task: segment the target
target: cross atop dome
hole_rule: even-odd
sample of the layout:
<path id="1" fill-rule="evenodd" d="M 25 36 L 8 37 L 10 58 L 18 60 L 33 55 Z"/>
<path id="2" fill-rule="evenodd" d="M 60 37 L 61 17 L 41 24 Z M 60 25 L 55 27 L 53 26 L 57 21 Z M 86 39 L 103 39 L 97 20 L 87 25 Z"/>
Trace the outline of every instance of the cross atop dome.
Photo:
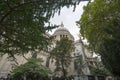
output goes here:
<path id="1" fill-rule="evenodd" d="M 62 21 L 60 27 L 64 27 L 63 23 Z"/>

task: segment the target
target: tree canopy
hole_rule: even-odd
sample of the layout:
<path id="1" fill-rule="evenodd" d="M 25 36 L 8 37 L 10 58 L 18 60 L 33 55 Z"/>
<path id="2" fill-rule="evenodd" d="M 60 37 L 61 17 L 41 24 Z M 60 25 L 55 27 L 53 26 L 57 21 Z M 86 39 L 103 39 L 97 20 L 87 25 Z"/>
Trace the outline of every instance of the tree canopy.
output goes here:
<path id="1" fill-rule="evenodd" d="M 81 1 L 79 0 L 74 0 L 76 1 L 70 0 L 0 0 L 0 53 L 4 53 L 3 54 L 7 53 L 11 55 L 13 55 L 17 53 L 20 53 L 25 52 L 30 50 L 34 51 L 36 49 L 41 49 L 39 50 L 47 49 L 47 46 L 50 40 L 49 36 L 46 33 L 46 31 L 48 31 L 57 26 L 53 25 L 51 25 L 49 21 L 50 17 L 54 16 L 54 13 L 58 12 L 60 13 L 61 8 L 65 6 L 67 6 L 68 7 L 73 5 L 75 9 L 75 6 Z M 46 24 L 48 25 L 45 25 Z"/>
<path id="2" fill-rule="evenodd" d="M 66 77 L 67 73 L 67 70 L 66 70 L 69 65 L 70 65 L 71 61 L 71 54 L 73 50 L 74 52 L 74 46 L 73 41 L 72 41 L 67 38 L 61 38 L 60 41 L 57 41 L 56 44 L 55 48 L 52 50 L 50 54 L 53 59 L 55 60 L 56 70 L 54 71 L 62 71 L 63 72 L 63 76 Z"/>
<path id="3" fill-rule="evenodd" d="M 49 69 L 41 64 L 42 63 L 42 59 L 38 58 L 39 59 L 34 58 L 30 58 L 29 60 L 28 58 L 28 62 L 19 66 L 15 67 L 15 70 L 14 68 L 11 74 L 11 78 L 13 78 L 13 80 L 24 80 L 26 78 L 28 80 L 49 80 L 47 79 L 49 75 L 51 72 Z"/>
<path id="4" fill-rule="evenodd" d="M 94 58 L 94 65 L 88 66 L 90 67 L 90 71 L 92 75 L 98 75 L 111 76 L 110 72 L 106 69 L 102 62 L 99 60 L 98 56 Z"/>
<path id="5" fill-rule="evenodd" d="M 120 72 L 119 67 L 120 67 L 119 63 L 120 59 L 120 34 L 120 15 L 120 0 L 93 0 L 95 1 L 90 3 L 85 7 L 84 8 L 84 12 L 80 20 L 80 21 L 76 22 L 79 24 L 80 28 L 80 32 L 83 37 L 87 39 L 90 45 L 89 45 L 92 51 L 93 50 L 95 52 L 100 54 L 102 59 L 103 63 L 109 71 L 111 71 L 114 75 L 119 76 L 120 76 Z"/>

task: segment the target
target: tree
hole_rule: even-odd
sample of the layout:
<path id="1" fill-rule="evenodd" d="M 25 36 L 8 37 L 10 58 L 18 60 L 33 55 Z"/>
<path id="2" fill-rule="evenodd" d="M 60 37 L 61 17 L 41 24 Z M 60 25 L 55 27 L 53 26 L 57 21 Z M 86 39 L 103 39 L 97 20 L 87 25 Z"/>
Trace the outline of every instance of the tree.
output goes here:
<path id="1" fill-rule="evenodd" d="M 67 38 L 61 38 L 61 40 L 56 42 L 56 46 L 55 47 L 51 52 L 50 54 L 51 56 L 55 61 L 56 67 L 56 71 L 62 71 L 63 72 L 63 76 L 66 77 L 67 73 L 67 70 L 66 70 L 69 65 L 70 65 L 71 61 L 71 53 L 74 49 L 74 46 L 73 41 L 72 41 Z"/>
<path id="2" fill-rule="evenodd" d="M 79 0 L 74 1 L 72 0 L 0 0 L 0 36 L 0 53 L 6 54 L 7 53 L 12 56 L 14 56 L 14 54 L 27 52 L 28 51 L 33 51 L 36 49 L 42 50 L 47 49 L 47 45 L 49 44 L 50 39 L 48 35 L 46 35 L 46 31 L 48 31 L 52 29 L 57 26 L 51 25 L 49 21 L 50 17 L 54 16 L 55 11 L 60 13 L 61 8 L 65 6 L 70 7 L 68 6 L 74 5 L 74 6 L 78 4 L 81 1 Z M 48 24 L 47 26 L 44 24 Z"/>
<path id="3" fill-rule="evenodd" d="M 11 78 L 14 80 L 48 80 L 48 75 L 52 72 L 50 70 L 41 64 L 42 61 L 39 57 L 38 59 L 34 58 L 32 58 L 28 59 L 28 63 L 27 61 L 26 63 L 19 66 L 15 67 L 15 70 L 14 68 L 11 74 Z"/>
<path id="4" fill-rule="evenodd" d="M 120 43 L 120 42 L 115 39 L 116 40 L 110 40 L 112 39 L 106 41 L 100 46 L 99 53 L 101 54 L 101 58 L 107 69 L 111 72 L 116 76 L 120 76 L 120 70 L 119 72 L 120 68 L 119 70 L 120 65 L 118 64 L 120 60 L 120 45 L 119 47 Z"/>
<path id="5" fill-rule="evenodd" d="M 80 20 L 80 21 L 77 22 L 80 27 L 80 32 L 82 36 L 88 40 L 91 50 L 95 52 L 100 54 L 104 65 L 105 65 L 106 68 L 116 76 L 120 76 L 120 71 L 119 69 L 120 65 L 118 64 L 120 60 L 120 40 L 119 42 L 120 36 L 120 22 L 119 24 L 120 18 L 120 0 L 94 0 L 94 2 L 90 3 L 85 7 L 84 8 L 84 12 Z"/>
<path id="6" fill-rule="evenodd" d="M 110 72 L 106 69 L 102 62 L 98 59 L 98 56 L 94 58 L 94 65 L 90 65 L 89 67 L 90 67 L 91 74 L 94 75 L 100 75 L 107 76 L 111 76 Z"/>

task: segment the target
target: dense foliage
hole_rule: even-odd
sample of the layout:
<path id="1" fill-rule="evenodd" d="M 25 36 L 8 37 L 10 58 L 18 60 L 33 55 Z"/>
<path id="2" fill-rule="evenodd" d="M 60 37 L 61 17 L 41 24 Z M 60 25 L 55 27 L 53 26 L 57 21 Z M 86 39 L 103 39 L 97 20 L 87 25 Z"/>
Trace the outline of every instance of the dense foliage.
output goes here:
<path id="1" fill-rule="evenodd" d="M 57 26 L 50 25 L 49 21 L 50 17 L 54 16 L 55 11 L 56 12 L 60 12 L 61 8 L 65 6 L 69 7 L 70 6 L 74 5 L 74 7 L 81 1 L 79 0 L 74 0 L 76 1 L 70 0 L 0 0 L 0 53 L 4 53 L 3 54 L 7 53 L 11 55 L 12 57 L 14 54 L 26 52 L 30 50 L 34 51 L 35 49 L 44 50 L 42 49 L 47 49 L 47 45 L 48 45 L 50 39 L 46 33 L 46 31 L 48 31 Z M 45 24 L 49 24 L 47 25 L 45 27 Z"/>
<path id="2" fill-rule="evenodd" d="M 100 76 L 98 75 L 105 76 L 111 76 L 110 72 L 106 69 L 102 62 L 100 61 L 98 57 L 95 57 L 94 60 L 94 65 L 92 65 L 90 66 L 90 70 L 92 75 L 97 75 Z"/>
<path id="3" fill-rule="evenodd" d="M 41 64 L 42 60 L 41 59 L 31 58 L 32 59 L 28 59 L 28 62 L 19 66 L 15 67 L 16 68 L 12 71 L 11 76 L 11 78 L 14 80 L 48 80 L 48 75 L 50 74 L 50 70 Z"/>
<path id="4" fill-rule="evenodd" d="M 93 50 L 95 52 L 100 54 L 102 59 L 103 63 L 108 70 L 112 72 L 115 76 L 120 76 L 120 63 L 119 65 L 120 59 L 120 27 L 120 0 L 94 0 L 94 2 L 90 3 L 85 7 L 84 8 L 84 12 L 81 19 L 78 22 L 79 25 L 81 30 L 80 31 L 80 32 L 88 41 L 90 45 L 91 50 Z"/>
<path id="5" fill-rule="evenodd" d="M 57 41 L 56 44 L 55 48 L 52 50 L 50 54 L 51 56 L 55 61 L 56 66 L 56 70 L 54 71 L 62 71 L 64 77 L 66 77 L 67 73 L 67 69 L 69 66 L 71 62 L 71 52 L 74 51 L 74 46 L 73 41 L 72 41 L 67 38 L 61 38 L 60 41 Z"/>

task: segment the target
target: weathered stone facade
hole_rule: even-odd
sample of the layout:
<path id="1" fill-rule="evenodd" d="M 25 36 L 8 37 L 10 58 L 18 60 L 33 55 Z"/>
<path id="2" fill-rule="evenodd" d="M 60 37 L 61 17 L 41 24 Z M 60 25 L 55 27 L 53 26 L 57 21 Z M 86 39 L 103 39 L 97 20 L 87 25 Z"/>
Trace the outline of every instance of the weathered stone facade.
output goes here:
<path id="1" fill-rule="evenodd" d="M 71 53 L 72 59 L 71 65 L 68 67 L 68 75 L 77 75 L 78 73 L 77 69 L 75 69 L 75 62 L 76 58 L 80 56 L 80 55 L 82 56 L 82 60 L 83 64 L 82 63 L 83 67 L 82 68 L 83 74 L 89 75 L 90 73 L 89 68 L 87 62 L 88 64 L 87 60 L 88 58 L 92 58 L 92 56 L 88 50 L 84 48 L 83 44 L 81 40 L 76 41 L 74 42 L 75 46 L 75 51 Z M 0 76 L 5 76 L 13 69 L 16 64 L 16 63 L 12 61 L 11 63 L 10 59 L 6 58 L 9 56 L 7 54 L 1 57 L 0 58 Z M 55 44 L 54 42 L 57 40 L 60 40 L 61 37 L 69 37 L 67 38 L 73 41 L 74 41 L 74 38 L 68 30 L 68 29 L 65 28 L 63 24 L 61 24 L 61 26 L 56 30 L 52 36 L 53 36 L 55 37 L 55 41 L 53 41 L 53 46 L 54 48 Z M 36 50 L 37 56 L 37 57 L 42 58 L 43 58 L 44 61 L 43 64 L 44 65 L 46 66 L 49 56 L 49 53 L 47 53 L 47 54 L 41 51 L 42 52 L 37 52 Z M 22 56 L 20 56 L 16 55 L 15 58 L 16 56 L 16 60 L 18 64 L 18 65 L 22 64 L 26 62 L 26 59 Z M 50 62 L 49 67 L 54 73 L 55 66 L 54 62 Z M 27 58 L 32 57 L 32 52 L 30 52 L 26 54 L 25 57 Z M 60 74 L 61 76 L 61 73 Z"/>

